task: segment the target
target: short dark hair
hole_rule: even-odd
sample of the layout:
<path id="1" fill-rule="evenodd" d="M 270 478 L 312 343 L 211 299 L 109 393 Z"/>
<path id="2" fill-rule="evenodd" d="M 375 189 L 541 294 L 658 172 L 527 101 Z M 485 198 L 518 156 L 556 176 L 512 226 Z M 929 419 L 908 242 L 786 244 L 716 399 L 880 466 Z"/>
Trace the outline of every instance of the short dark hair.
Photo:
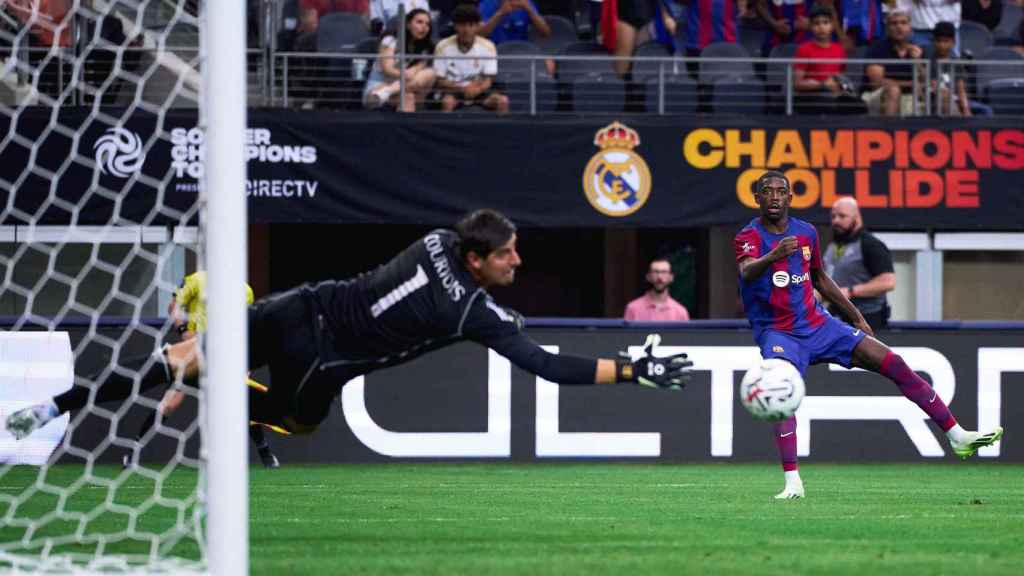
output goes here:
<path id="1" fill-rule="evenodd" d="M 480 258 L 485 258 L 492 252 L 507 243 L 516 232 L 516 227 L 514 223 L 502 214 L 492 209 L 479 209 L 465 216 L 456 224 L 454 228 L 459 237 L 460 244 L 459 248 L 462 258 L 466 257 L 469 252 L 475 252 Z"/>
<path id="2" fill-rule="evenodd" d="M 760 194 L 764 186 L 768 179 L 776 178 L 784 180 L 787 188 L 791 188 L 791 185 L 788 179 L 782 172 L 770 170 L 763 173 L 757 180 L 755 184 L 755 192 Z"/>
<path id="3" fill-rule="evenodd" d="M 468 3 L 464 3 L 457 6 L 452 13 L 452 20 L 453 24 L 466 23 L 479 23 L 481 20 L 481 15 L 476 5 Z"/>
<path id="4" fill-rule="evenodd" d="M 821 17 L 832 19 L 834 15 L 834 10 L 829 6 L 818 4 L 814 4 L 809 13 L 808 20 L 812 21 L 816 18 Z"/>
<path id="5" fill-rule="evenodd" d="M 945 21 L 941 21 L 936 23 L 933 29 L 933 38 L 956 38 L 956 26 L 951 22 Z"/>

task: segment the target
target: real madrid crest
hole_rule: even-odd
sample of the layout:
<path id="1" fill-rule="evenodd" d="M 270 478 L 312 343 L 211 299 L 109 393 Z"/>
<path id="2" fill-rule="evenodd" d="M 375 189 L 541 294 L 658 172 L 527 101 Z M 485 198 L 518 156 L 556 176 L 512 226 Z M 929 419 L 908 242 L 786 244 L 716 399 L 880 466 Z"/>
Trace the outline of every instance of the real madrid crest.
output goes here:
<path id="1" fill-rule="evenodd" d="M 640 144 L 639 136 L 636 131 L 616 121 L 598 131 L 595 135 L 594 144 L 600 148 L 587 165 L 583 175 L 583 185 L 587 199 L 596 210 L 609 216 L 622 217 L 633 213 L 642 207 L 648 199 L 651 185 L 651 175 L 645 160 L 632 150 Z"/>

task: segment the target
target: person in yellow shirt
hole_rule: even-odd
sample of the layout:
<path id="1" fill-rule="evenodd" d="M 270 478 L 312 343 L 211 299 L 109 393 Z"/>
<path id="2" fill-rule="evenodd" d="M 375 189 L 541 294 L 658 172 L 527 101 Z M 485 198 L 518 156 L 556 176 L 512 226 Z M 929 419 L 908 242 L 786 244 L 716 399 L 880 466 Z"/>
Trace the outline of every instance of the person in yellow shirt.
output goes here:
<path id="1" fill-rule="evenodd" d="M 195 338 L 197 334 L 206 330 L 206 271 L 198 271 L 185 277 L 182 285 L 175 293 L 168 308 L 168 313 L 183 341 Z M 143 422 L 136 436 L 136 440 L 139 444 L 155 423 L 158 416 L 163 420 L 175 412 L 180 406 L 186 395 L 180 388 L 173 385 L 165 393 L 159 405 Z M 281 465 L 267 443 L 262 426 L 253 424 L 250 428 L 250 437 L 255 445 L 263 465 L 268 468 L 277 468 Z M 251 305 L 254 301 L 253 289 L 246 283 L 245 288 L 246 305 Z M 123 456 L 122 463 L 126 468 L 133 464 L 134 451 Z M 249 385 L 259 389 L 265 387 L 249 379 Z"/>

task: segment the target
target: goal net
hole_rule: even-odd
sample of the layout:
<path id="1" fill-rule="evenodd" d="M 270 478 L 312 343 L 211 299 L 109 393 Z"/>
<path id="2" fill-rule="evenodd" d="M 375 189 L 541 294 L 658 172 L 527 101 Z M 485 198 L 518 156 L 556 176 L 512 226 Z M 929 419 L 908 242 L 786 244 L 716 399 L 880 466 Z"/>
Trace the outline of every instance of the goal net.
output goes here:
<path id="1" fill-rule="evenodd" d="M 227 373 L 244 375 L 244 308 L 234 295 L 245 276 L 244 135 L 246 69 L 244 51 L 245 0 L 218 0 L 213 15 L 197 0 L 0 0 L 0 323 L 0 572 L 113 573 L 219 573 L 247 572 L 244 378 L 239 376 L 218 389 L 205 385 Z M 181 339 L 168 316 L 168 307 L 185 274 L 208 268 L 208 326 L 200 389 L 181 388 L 185 398 L 174 415 L 160 418 L 140 437 L 143 421 L 161 405 L 166 386 L 134 393 L 126 402 L 96 403 L 52 421 L 23 440 L 15 440 L 1 424 L 11 412 L 42 402 L 76 384 L 96 389 L 120 357 L 145 354 Z M 228 348 L 219 335 L 234 333 Z"/>

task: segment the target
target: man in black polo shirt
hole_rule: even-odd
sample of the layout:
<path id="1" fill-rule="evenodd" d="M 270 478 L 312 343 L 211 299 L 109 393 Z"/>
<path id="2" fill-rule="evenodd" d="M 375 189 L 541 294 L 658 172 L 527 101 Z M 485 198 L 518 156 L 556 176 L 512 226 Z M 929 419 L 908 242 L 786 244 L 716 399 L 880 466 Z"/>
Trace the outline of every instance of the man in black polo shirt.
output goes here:
<path id="1" fill-rule="evenodd" d="M 826 273 L 836 282 L 843 294 L 857 307 L 873 330 L 883 328 L 887 323 L 889 309 L 885 294 L 895 288 L 895 276 L 891 254 L 883 242 L 863 228 L 863 222 L 856 200 L 851 197 L 842 197 L 833 204 L 831 215 L 831 224 L 834 234 L 833 241 L 828 245 L 823 258 Z M 830 312 L 837 315 L 837 310 L 832 305 Z"/>
<path id="2" fill-rule="evenodd" d="M 914 115 L 914 99 L 913 64 L 896 64 L 880 62 L 866 65 L 862 85 L 862 97 L 872 115 L 903 116 Z M 923 51 L 920 47 L 910 42 L 912 31 L 909 14 L 905 11 L 899 9 L 890 12 L 886 18 L 886 37 L 875 41 L 869 49 L 865 59 L 876 60 L 910 60 L 922 58 Z"/>

